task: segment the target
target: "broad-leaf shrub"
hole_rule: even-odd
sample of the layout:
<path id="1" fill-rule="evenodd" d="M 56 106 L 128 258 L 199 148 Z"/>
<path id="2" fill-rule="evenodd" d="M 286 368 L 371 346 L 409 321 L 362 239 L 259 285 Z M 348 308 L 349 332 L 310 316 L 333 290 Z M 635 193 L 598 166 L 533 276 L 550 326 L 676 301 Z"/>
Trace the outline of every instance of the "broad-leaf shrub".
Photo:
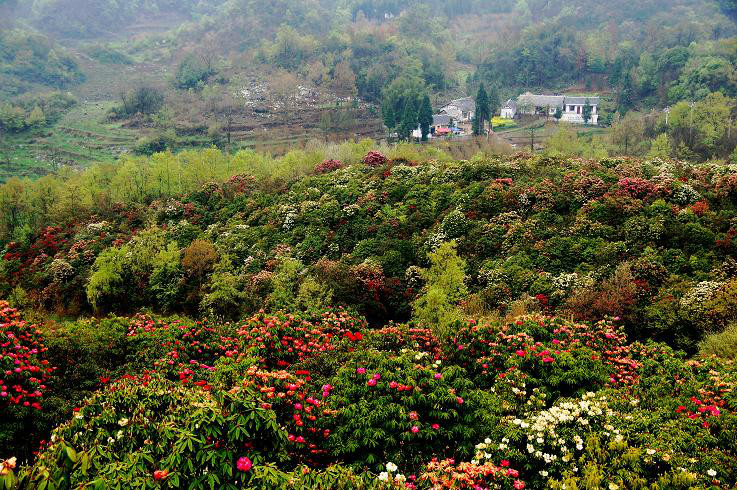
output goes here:
<path id="1" fill-rule="evenodd" d="M 229 392 L 213 392 L 172 382 L 153 375 L 129 376 L 113 384 L 106 390 L 88 399 L 81 407 L 76 409 L 72 420 L 54 431 L 49 446 L 45 448 L 28 474 L 27 479 L 40 488 L 43 482 L 60 482 L 68 478 L 70 488 L 101 483 L 104 487 L 141 488 L 156 480 L 162 488 L 179 488 L 181 484 L 193 488 L 247 488 L 257 468 L 270 463 L 283 463 L 286 458 L 286 436 L 279 426 L 273 411 L 263 409 L 256 392 L 243 388 Z"/>
<path id="2" fill-rule="evenodd" d="M 47 386 L 54 368 L 49 362 L 47 349 L 40 327 L 22 320 L 19 311 L 9 307 L 7 302 L 0 300 L 0 447 L 5 456 L 19 448 L 21 440 L 36 439 L 28 436 L 39 432 L 34 426 L 40 417 L 38 412 L 42 410 L 42 402 L 47 390 Z M 28 456 L 25 454 L 14 453 L 18 456 Z"/>
<path id="3" fill-rule="evenodd" d="M 111 482 L 125 482 L 122 487 L 176 487 L 191 482 L 191 488 L 343 488 L 540 488 L 567 485 L 631 488 L 661 487 L 730 488 L 737 482 L 737 463 L 734 440 L 737 429 L 737 370 L 716 358 L 689 361 L 662 344 L 629 343 L 614 320 L 591 324 L 535 315 L 507 323 L 457 323 L 452 338 L 437 339 L 429 328 L 394 324 L 371 330 L 363 319 L 340 309 L 311 313 L 259 313 L 240 322 L 222 324 L 140 316 L 130 320 L 120 351 L 112 350 L 111 359 L 124 354 L 125 377 L 101 385 L 101 390 L 78 405 L 70 420 L 59 427 L 34 464 L 15 470 L 20 488 L 37 488 L 47 480 L 49 487 L 70 488 L 65 481 L 111 486 Z M 118 320 L 112 319 L 109 334 L 101 331 L 99 341 L 117 338 Z M 111 364 L 104 354 L 94 358 L 102 367 Z M 9 475 L 14 461 L 6 460 Z"/>
<path id="4" fill-rule="evenodd" d="M 494 396 L 475 387 L 463 369 L 457 366 L 443 366 L 441 360 L 434 360 L 425 353 L 403 349 L 405 352 L 393 353 L 373 351 L 359 352 L 346 358 L 343 366 L 331 380 L 332 396 L 327 399 L 327 406 L 336 411 L 335 417 L 324 421 L 331 428 L 331 437 L 327 440 L 330 453 L 357 468 L 366 467 L 378 470 L 385 461 L 391 461 L 409 469 L 416 469 L 433 456 L 461 458 L 470 454 L 474 438 L 480 437 L 480 428 L 495 424 L 498 407 Z"/>

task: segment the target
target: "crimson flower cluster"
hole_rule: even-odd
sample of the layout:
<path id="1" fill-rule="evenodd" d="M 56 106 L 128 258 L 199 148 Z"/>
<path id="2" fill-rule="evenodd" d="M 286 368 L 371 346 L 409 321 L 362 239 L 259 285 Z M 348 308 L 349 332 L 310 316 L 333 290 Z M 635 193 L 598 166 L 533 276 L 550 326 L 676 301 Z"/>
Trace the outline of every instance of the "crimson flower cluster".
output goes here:
<path id="1" fill-rule="evenodd" d="M 54 369 L 44 357 L 48 349 L 44 344 L 40 329 L 36 325 L 30 324 L 20 319 L 19 313 L 16 309 L 10 308 L 7 302 L 0 301 L 0 365 L 2 369 L 0 380 L 0 407 L 15 406 L 41 410 L 41 400 L 49 378 Z"/>

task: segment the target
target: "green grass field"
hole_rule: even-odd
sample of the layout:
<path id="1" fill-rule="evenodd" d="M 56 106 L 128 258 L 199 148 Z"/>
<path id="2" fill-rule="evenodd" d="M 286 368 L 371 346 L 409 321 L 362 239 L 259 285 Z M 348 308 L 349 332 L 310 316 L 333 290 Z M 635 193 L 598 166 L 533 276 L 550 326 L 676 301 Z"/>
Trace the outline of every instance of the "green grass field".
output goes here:
<path id="1" fill-rule="evenodd" d="M 107 122 L 106 114 L 113 102 L 92 102 L 79 105 L 68 112 L 53 126 L 17 134 L 4 134 L 0 143 L 0 181 L 4 181 L 13 176 L 22 177 L 38 177 L 65 166 L 83 167 L 93 162 L 113 161 L 121 153 L 129 151 L 135 144 L 140 134 L 137 130 L 123 128 L 120 124 Z"/>

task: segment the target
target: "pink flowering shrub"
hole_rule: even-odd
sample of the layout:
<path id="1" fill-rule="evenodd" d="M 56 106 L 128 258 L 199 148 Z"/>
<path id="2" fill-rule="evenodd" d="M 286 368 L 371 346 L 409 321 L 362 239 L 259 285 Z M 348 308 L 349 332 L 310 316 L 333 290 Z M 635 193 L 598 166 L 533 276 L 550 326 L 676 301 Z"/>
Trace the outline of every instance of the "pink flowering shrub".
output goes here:
<path id="1" fill-rule="evenodd" d="M 328 159 L 315 166 L 314 170 L 316 174 L 329 173 L 338 170 L 344 167 L 344 165 L 341 161 L 333 159 Z"/>
<path id="2" fill-rule="evenodd" d="M 0 301 L 0 365 L 2 369 L 0 376 L 0 407 L 5 408 L 10 406 L 36 409 L 41 410 L 40 402 L 53 369 L 46 358 L 47 348 L 44 344 L 39 327 L 21 320 L 19 312 L 15 309 L 9 307 L 7 302 Z"/>
<path id="3" fill-rule="evenodd" d="M 371 151 L 364 157 L 363 162 L 364 164 L 372 167 L 376 167 L 384 165 L 388 162 L 388 158 L 380 152 L 376 151 Z"/>
<path id="4" fill-rule="evenodd" d="M 21 456 L 20 440 L 33 440 L 36 444 L 41 437 L 33 436 L 34 430 L 33 425 L 42 418 L 43 401 L 54 369 L 49 363 L 47 349 L 39 327 L 21 320 L 18 310 L 9 307 L 6 301 L 0 301 L 0 447 Z"/>
<path id="5" fill-rule="evenodd" d="M 485 425 L 494 423 L 498 409 L 494 397 L 480 390 L 469 380 L 465 370 L 453 365 L 446 366 L 419 350 L 396 353 L 370 351 L 353 353 L 331 379 L 333 394 L 327 401 L 327 406 L 335 411 L 335 417 L 323 420 L 332 433 L 326 445 L 332 455 L 358 468 L 366 466 L 378 469 L 384 461 L 392 461 L 410 469 L 417 469 L 433 456 L 452 457 L 470 456 L 473 448 L 472 442 L 479 437 Z"/>

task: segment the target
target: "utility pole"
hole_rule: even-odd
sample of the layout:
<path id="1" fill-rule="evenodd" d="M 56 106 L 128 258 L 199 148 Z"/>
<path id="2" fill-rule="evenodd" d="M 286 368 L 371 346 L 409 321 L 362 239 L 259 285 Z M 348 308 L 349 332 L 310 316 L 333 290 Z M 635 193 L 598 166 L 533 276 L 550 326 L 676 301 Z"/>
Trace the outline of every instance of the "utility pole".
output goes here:
<path id="1" fill-rule="evenodd" d="M 534 135 L 535 129 L 536 128 L 532 127 L 529 129 L 530 133 L 530 148 L 531 152 L 534 152 Z"/>

